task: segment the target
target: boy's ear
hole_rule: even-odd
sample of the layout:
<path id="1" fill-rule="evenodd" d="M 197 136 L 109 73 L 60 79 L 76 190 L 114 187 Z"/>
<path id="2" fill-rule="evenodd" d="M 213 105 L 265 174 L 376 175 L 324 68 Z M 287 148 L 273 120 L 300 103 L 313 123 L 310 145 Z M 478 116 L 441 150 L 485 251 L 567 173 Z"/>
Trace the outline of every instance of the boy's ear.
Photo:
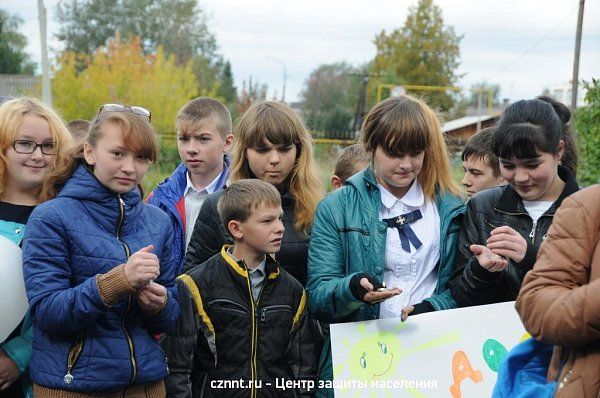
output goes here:
<path id="1" fill-rule="evenodd" d="M 344 186 L 344 182 L 341 178 L 336 175 L 333 175 L 331 179 L 331 184 L 334 190 L 336 190 Z"/>
<path id="2" fill-rule="evenodd" d="M 230 152 L 231 148 L 232 149 L 234 137 L 232 133 L 229 133 L 229 134 L 225 136 L 224 141 L 223 152 Z"/>
<path id="3" fill-rule="evenodd" d="M 239 240 L 243 238 L 243 232 L 241 222 L 236 220 L 230 220 L 227 226 L 229 232 L 233 237 L 234 239 Z"/>

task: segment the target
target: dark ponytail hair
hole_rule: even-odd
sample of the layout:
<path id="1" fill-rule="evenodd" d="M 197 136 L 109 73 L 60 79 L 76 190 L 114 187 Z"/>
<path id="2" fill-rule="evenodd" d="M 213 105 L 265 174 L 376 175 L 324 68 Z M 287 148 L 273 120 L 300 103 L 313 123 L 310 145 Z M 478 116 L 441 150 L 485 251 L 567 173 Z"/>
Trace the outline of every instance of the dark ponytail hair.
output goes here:
<path id="1" fill-rule="evenodd" d="M 563 122 L 550 103 L 538 99 L 531 100 L 521 100 L 510 105 L 504 112 L 499 121 L 492 140 L 492 150 L 497 157 L 507 159 L 515 157 L 521 159 L 538 157 L 540 152 L 549 153 L 555 155 L 559 150 L 559 143 L 563 138 Z"/>
<path id="2" fill-rule="evenodd" d="M 569 122 L 571 118 L 571 113 L 568 107 L 564 104 L 548 96 L 538 96 L 536 99 L 549 103 L 554 109 L 562 123 L 563 131 L 564 151 L 561 161 L 561 164 L 569 169 L 575 177 L 577 173 L 578 163 L 578 153 Z"/>

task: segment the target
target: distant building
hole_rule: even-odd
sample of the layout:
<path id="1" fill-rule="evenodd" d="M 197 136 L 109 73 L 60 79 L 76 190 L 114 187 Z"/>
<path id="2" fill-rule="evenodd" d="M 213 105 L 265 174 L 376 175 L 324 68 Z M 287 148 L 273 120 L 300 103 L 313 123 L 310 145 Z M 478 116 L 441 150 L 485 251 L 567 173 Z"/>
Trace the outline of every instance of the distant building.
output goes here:
<path id="1" fill-rule="evenodd" d="M 492 126 L 497 122 L 499 115 L 468 116 L 446 122 L 442 125 L 442 130 L 446 135 L 449 148 L 453 152 L 461 151 L 469 138 L 481 129 Z"/>
<path id="2" fill-rule="evenodd" d="M 555 85 L 545 88 L 543 91 L 543 95 L 546 95 L 570 107 L 571 102 L 572 92 L 572 87 L 570 83 L 568 84 L 563 84 Z M 585 105 L 584 100 L 585 95 L 585 91 L 583 85 L 579 85 L 577 92 L 577 107 Z"/>

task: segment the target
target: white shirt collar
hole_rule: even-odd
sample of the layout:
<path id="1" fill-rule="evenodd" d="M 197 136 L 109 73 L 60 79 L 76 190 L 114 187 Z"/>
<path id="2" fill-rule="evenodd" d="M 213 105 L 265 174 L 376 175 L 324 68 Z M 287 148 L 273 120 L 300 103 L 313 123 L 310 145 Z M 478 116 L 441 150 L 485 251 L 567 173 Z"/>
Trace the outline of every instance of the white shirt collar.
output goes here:
<path id="1" fill-rule="evenodd" d="M 381 199 L 383 206 L 389 209 L 393 207 L 397 201 L 399 201 L 408 206 L 415 207 L 421 207 L 424 203 L 424 194 L 422 189 L 417 179 L 415 179 L 406 194 L 400 199 L 399 199 L 391 193 L 382 185 L 378 183 L 379 188 L 381 193 Z"/>
<path id="2" fill-rule="evenodd" d="M 184 192 L 184 196 L 188 194 L 190 190 L 198 194 L 204 193 L 204 192 L 208 194 L 208 195 L 212 194 L 215 190 L 217 184 L 224 170 L 220 173 L 219 173 L 213 181 L 203 189 L 201 190 L 197 190 L 193 185 L 192 180 L 191 182 L 189 171 L 186 174 L 186 186 Z"/>

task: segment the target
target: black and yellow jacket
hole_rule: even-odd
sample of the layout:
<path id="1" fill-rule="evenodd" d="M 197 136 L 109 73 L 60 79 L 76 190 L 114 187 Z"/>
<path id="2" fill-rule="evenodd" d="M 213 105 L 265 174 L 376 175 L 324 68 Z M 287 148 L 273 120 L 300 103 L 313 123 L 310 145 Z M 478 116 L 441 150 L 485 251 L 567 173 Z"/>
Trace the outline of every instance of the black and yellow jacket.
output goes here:
<path id="1" fill-rule="evenodd" d="M 318 352 L 310 328 L 306 307 L 306 294 L 300 283 L 283 270 L 271 256 L 267 256 L 264 283 L 258 299 L 253 299 L 247 269 L 242 261 L 236 262 L 226 250 L 227 244 L 218 254 L 179 277 L 177 281 L 181 314 L 174 330 L 163 338 L 161 343 L 167 356 L 170 374 L 166 380 L 168 397 L 287 397 L 310 396 L 312 392 L 302 388 L 283 389 L 281 384 L 296 381 L 297 385 L 307 386 L 309 381 L 316 380 Z"/>

